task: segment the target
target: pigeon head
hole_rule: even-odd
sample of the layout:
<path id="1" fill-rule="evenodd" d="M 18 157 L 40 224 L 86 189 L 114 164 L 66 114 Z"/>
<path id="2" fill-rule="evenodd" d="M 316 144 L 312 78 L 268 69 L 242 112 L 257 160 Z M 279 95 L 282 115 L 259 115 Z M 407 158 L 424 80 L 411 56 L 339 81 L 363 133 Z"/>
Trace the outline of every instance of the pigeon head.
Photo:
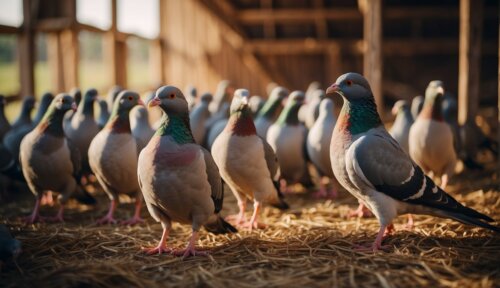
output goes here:
<path id="1" fill-rule="evenodd" d="M 25 113 L 29 113 L 33 110 L 35 106 L 35 102 L 36 102 L 34 97 L 30 96 L 27 96 L 23 101 L 22 108 L 22 112 Z"/>
<path id="2" fill-rule="evenodd" d="M 92 88 L 93 89 L 88 89 L 85 93 L 83 99 L 78 106 L 78 110 L 80 114 L 81 113 L 85 115 L 89 115 L 93 116 L 94 111 L 93 104 L 94 106 L 94 101 L 96 101 L 98 93 L 97 90 Z"/>
<path id="3" fill-rule="evenodd" d="M 62 123 L 65 113 L 70 110 L 76 111 L 77 107 L 74 102 L 73 97 L 68 94 L 62 93 L 56 96 L 52 101 L 49 107 L 41 120 L 37 126 L 37 129 L 42 133 L 47 133 L 53 136 L 60 137 L 64 137 L 64 133 Z"/>
<path id="4" fill-rule="evenodd" d="M 230 108 L 230 112 L 231 114 L 241 112 L 249 112 L 249 91 L 246 89 L 237 89 L 234 93 Z"/>
<path id="5" fill-rule="evenodd" d="M 319 111 L 319 115 L 326 115 L 330 113 L 333 115 L 334 103 L 331 99 L 327 98 L 325 98 L 320 102 Z"/>
<path id="6" fill-rule="evenodd" d="M 75 87 L 76 88 L 71 89 L 70 93 L 69 94 L 73 97 L 76 104 L 78 106 L 81 101 L 82 97 L 82 94 L 80 89 Z"/>
<path id="7" fill-rule="evenodd" d="M 288 96 L 289 92 L 286 88 L 280 86 L 276 86 L 272 91 L 269 98 L 270 101 L 281 101 L 285 99 Z"/>
<path id="8" fill-rule="evenodd" d="M 402 113 L 406 111 L 410 111 L 410 107 L 408 102 L 405 100 L 399 100 L 395 102 L 391 111 L 393 115 L 398 115 L 396 114 Z"/>
<path id="9" fill-rule="evenodd" d="M 213 101 L 213 95 L 211 93 L 207 92 L 205 93 L 200 96 L 200 100 L 203 104 L 207 105 L 211 102 Z"/>
<path id="10" fill-rule="evenodd" d="M 425 92 L 425 103 L 433 103 L 437 101 L 440 101 L 444 95 L 444 86 L 442 81 L 438 80 L 432 80 L 428 85 Z"/>
<path id="11" fill-rule="evenodd" d="M 257 95 L 254 95 L 249 98 L 249 106 L 252 111 L 253 114 L 256 115 L 264 105 L 265 103 L 262 97 Z"/>
<path id="12" fill-rule="evenodd" d="M 288 124 L 291 125 L 299 125 L 298 113 L 301 106 L 305 100 L 305 96 L 304 92 L 296 90 L 292 92 L 289 96 L 286 104 L 276 123 L 280 125 Z"/>
<path id="13" fill-rule="evenodd" d="M 311 99 L 320 99 L 320 100 L 325 98 L 326 96 L 326 94 L 324 90 L 322 89 L 318 89 L 314 90 L 311 94 Z"/>
<path id="14" fill-rule="evenodd" d="M 327 96 L 332 97 L 336 94 L 340 95 L 344 100 L 343 106 L 336 125 L 336 130 L 347 131 L 352 135 L 363 133 L 373 128 L 379 127 L 382 124 L 369 83 L 363 76 L 357 73 L 351 72 L 340 76 L 326 91 Z"/>
<path id="15" fill-rule="evenodd" d="M 108 107 L 112 108 L 116 99 L 121 91 L 124 90 L 118 85 L 114 85 L 116 86 L 111 87 L 109 91 L 108 92 L 106 100 L 108 104 Z"/>
<path id="16" fill-rule="evenodd" d="M 163 86 L 157 90 L 156 95 L 148 104 L 149 107 L 159 106 L 165 113 L 174 115 L 175 114 L 179 115 L 188 113 L 188 104 L 182 92 L 177 87 L 171 86 Z"/>
<path id="17" fill-rule="evenodd" d="M 52 93 L 48 92 L 47 92 L 42 95 L 42 96 L 38 110 L 36 115 L 34 119 L 34 123 L 38 123 L 43 117 L 51 103 L 54 98 L 54 96 Z"/>
<path id="18" fill-rule="evenodd" d="M 342 96 L 345 100 L 349 101 L 353 101 L 365 99 L 373 99 L 373 95 L 370 86 L 368 82 L 361 74 L 351 72 L 342 75 L 337 79 L 335 83 L 328 88 L 326 92 L 328 96 L 332 96 L 334 94 L 338 94 Z"/>
<path id="19" fill-rule="evenodd" d="M 98 93 L 96 89 L 92 88 L 87 90 L 84 96 L 84 102 L 87 103 L 93 103 L 97 98 Z"/>
<path id="20" fill-rule="evenodd" d="M 99 99 L 98 101 L 99 107 L 101 111 L 108 111 L 108 105 L 106 101 L 102 99 Z"/>
<path id="21" fill-rule="evenodd" d="M 61 93 L 56 96 L 52 101 L 50 106 L 46 114 L 49 112 L 55 113 L 59 113 L 60 112 L 63 114 L 68 111 L 71 110 L 76 110 L 77 108 L 76 104 L 72 96 L 68 95 L 70 94 Z"/>
<path id="22" fill-rule="evenodd" d="M 139 94 L 135 92 L 127 90 L 123 90 L 122 93 L 121 91 L 115 101 L 113 108 L 113 113 L 111 114 L 123 114 L 127 116 L 128 118 L 128 115 L 131 109 L 137 105 L 144 105 L 143 101 L 141 99 Z"/>

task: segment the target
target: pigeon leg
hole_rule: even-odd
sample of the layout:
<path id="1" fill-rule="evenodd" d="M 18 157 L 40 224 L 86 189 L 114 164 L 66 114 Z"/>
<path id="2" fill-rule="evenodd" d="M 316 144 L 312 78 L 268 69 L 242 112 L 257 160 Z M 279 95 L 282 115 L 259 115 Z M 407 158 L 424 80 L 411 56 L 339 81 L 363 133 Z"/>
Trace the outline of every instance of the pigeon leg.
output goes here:
<path id="1" fill-rule="evenodd" d="M 166 226 L 163 229 L 163 231 L 162 236 L 157 246 L 156 247 L 148 248 L 144 248 L 142 249 L 145 253 L 149 255 L 167 253 L 171 253 L 173 249 L 168 248 L 167 245 L 167 241 L 169 234 L 170 227 Z"/>
<path id="2" fill-rule="evenodd" d="M 449 180 L 448 174 L 443 174 L 441 177 L 441 183 L 440 188 L 444 190 L 446 187 L 448 183 L 448 178 Z"/>
<path id="3" fill-rule="evenodd" d="M 408 214 L 408 221 L 406 225 L 405 223 L 405 229 L 410 230 L 412 230 L 414 226 L 414 220 L 412 214 Z"/>
<path id="4" fill-rule="evenodd" d="M 357 209 L 353 211 L 352 210 L 348 213 L 347 217 L 349 218 L 356 217 L 361 218 L 365 218 L 372 217 L 373 215 L 369 209 L 362 203 L 359 203 L 359 205 Z"/>
<path id="5" fill-rule="evenodd" d="M 326 186 L 323 180 L 323 178 L 321 178 L 319 182 L 319 186 L 320 186 L 318 191 L 313 194 L 313 197 L 316 199 L 320 199 L 325 198 L 329 195 L 328 194 L 327 190 L 325 186 Z"/>
<path id="6" fill-rule="evenodd" d="M 37 197 L 33 210 L 31 215 L 25 218 L 26 225 L 27 224 L 32 224 L 42 220 L 39 214 L 40 203 L 41 201 L 39 197 Z"/>
<path id="7" fill-rule="evenodd" d="M 330 177 L 330 182 L 332 187 L 331 188 L 329 191 L 329 198 L 334 199 L 336 199 L 338 197 L 338 193 L 339 185 L 340 185 L 336 179 L 335 177 L 331 178 Z"/>
<path id="8" fill-rule="evenodd" d="M 253 214 L 250 221 L 244 224 L 243 226 L 250 229 L 249 230 L 251 233 L 253 229 L 262 229 L 266 228 L 266 225 L 262 223 L 259 223 L 257 220 L 260 212 L 261 204 L 260 202 L 255 201 L 254 204 L 254 209 Z"/>
<path id="9" fill-rule="evenodd" d="M 231 222 L 233 222 L 234 220 L 235 225 L 239 225 L 246 222 L 245 216 L 246 204 L 246 200 L 243 199 L 242 201 L 238 201 L 239 211 L 239 213 L 235 215 L 231 215 L 227 216 L 225 220 Z"/>
<path id="10" fill-rule="evenodd" d="M 392 224 L 392 223 L 388 225 L 381 225 L 381 226 L 375 240 L 373 244 L 368 246 L 356 245 L 355 250 L 355 251 L 364 252 L 376 252 L 382 250 L 386 250 L 391 246 L 387 245 L 382 245 L 382 242 L 386 231 Z"/>
<path id="11" fill-rule="evenodd" d="M 116 219 L 114 219 L 113 215 L 116 208 L 116 200 L 113 199 L 110 203 L 109 210 L 107 214 L 102 218 L 97 221 L 97 224 L 101 225 L 108 224 L 114 224 L 117 222 Z"/>
<path id="12" fill-rule="evenodd" d="M 178 250 L 173 252 L 174 255 L 178 256 L 182 256 L 182 258 L 185 258 L 191 256 L 204 256 L 208 255 L 208 252 L 202 251 L 197 251 L 195 247 L 195 244 L 198 238 L 198 231 L 193 231 L 190 239 L 186 248 L 182 250 Z"/>
<path id="13" fill-rule="evenodd" d="M 292 191 L 288 188 L 287 181 L 284 179 L 280 179 L 280 191 L 284 194 L 290 193 Z"/>
<path id="14" fill-rule="evenodd" d="M 139 223 L 143 223 L 145 221 L 141 218 L 140 214 L 142 205 L 142 195 L 137 195 L 135 205 L 135 209 L 134 216 L 131 218 L 127 220 L 121 222 L 121 224 L 126 225 L 135 225 Z"/>

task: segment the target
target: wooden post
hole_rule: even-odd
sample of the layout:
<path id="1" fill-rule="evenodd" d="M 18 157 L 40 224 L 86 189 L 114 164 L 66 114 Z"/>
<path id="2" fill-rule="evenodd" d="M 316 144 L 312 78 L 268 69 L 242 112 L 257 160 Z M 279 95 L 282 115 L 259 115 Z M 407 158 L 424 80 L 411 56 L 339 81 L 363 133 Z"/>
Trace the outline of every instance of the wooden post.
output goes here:
<path id="1" fill-rule="evenodd" d="M 480 67 L 481 53 L 482 19 L 483 1 L 460 0 L 460 21 L 459 56 L 459 102 L 458 121 L 461 126 L 470 121 L 473 122 L 478 110 L 479 94 Z"/>
<path id="2" fill-rule="evenodd" d="M 119 34 L 117 27 L 117 0 L 111 0 L 111 4 L 112 22 L 110 31 L 107 34 L 105 38 L 105 52 L 106 58 L 109 62 L 110 72 L 112 76 L 113 85 L 119 85 L 123 87 L 127 87 L 127 63 L 126 44 L 125 39 L 120 39 Z"/>
<path id="3" fill-rule="evenodd" d="M 35 88 L 34 68 L 35 58 L 35 48 L 34 33 L 32 27 L 33 23 L 32 2 L 31 0 L 23 0 L 23 15 L 24 19 L 22 27 L 22 32 L 19 36 L 18 41 L 19 48 L 20 76 L 21 91 L 20 92 L 22 97 L 30 96 L 34 96 Z"/>
<path id="4" fill-rule="evenodd" d="M 65 90 L 64 79 L 64 69 L 63 67 L 61 42 L 60 41 L 59 32 L 54 32 L 47 35 L 47 40 L 48 62 L 50 71 L 52 75 L 52 88 L 56 94 L 57 93 Z"/>
<path id="5" fill-rule="evenodd" d="M 276 29 L 275 24 L 273 20 L 269 19 L 264 24 L 264 38 L 272 39 L 276 38 Z M 261 0 L 260 3 L 261 3 L 261 7 L 265 9 L 273 10 L 273 0 Z"/>
<path id="6" fill-rule="evenodd" d="M 358 3 L 361 11 L 364 17 L 364 67 L 363 71 L 364 75 L 369 82 L 376 102 L 379 114 L 383 119 L 385 115 L 384 108 L 382 81 L 382 4 L 382 0 L 359 0 Z"/>
<path id="7" fill-rule="evenodd" d="M 79 86 L 79 75 L 78 71 L 79 63 L 79 50 L 78 31 L 76 28 L 66 29 L 59 34 L 62 52 L 62 62 L 64 66 L 63 73 L 64 71 L 64 91 L 68 91 L 74 88 Z"/>
<path id="8" fill-rule="evenodd" d="M 498 22 L 499 30 L 499 37 L 498 56 L 499 60 L 498 67 L 498 104 L 497 102 L 498 109 L 497 114 L 498 112 L 498 118 L 497 131 L 498 137 L 497 135 L 497 140 L 500 144 L 500 21 Z M 500 156 L 498 159 L 498 167 L 497 171 L 500 171 Z M 500 16 L 500 6 L 498 12 L 499 18 Z M 500 176 L 500 175 L 497 174 L 497 177 Z"/>
<path id="9" fill-rule="evenodd" d="M 150 41 L 149 48 L 149 59 L 151 78 L 150 84 L 156 88 L 157 86 L 162 85 L 166 82 L 165 76 L 163 50 L 163 41 L 159 38 Z"/>

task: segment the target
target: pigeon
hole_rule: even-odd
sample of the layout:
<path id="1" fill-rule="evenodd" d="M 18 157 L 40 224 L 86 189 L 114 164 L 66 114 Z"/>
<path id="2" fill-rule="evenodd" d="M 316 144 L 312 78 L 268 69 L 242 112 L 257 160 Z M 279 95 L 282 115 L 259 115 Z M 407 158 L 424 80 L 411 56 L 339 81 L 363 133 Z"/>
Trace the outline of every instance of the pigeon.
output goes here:
<path id="1" fill-rule="evenodd" d="M 287 209 L 288 205 L 281 197 L 279 190 L 278 160 L 271 146 L 263 139 L 256 134 L 256 130 L 249 105 L 249 92 L 245 89 L 237 89 L 234 94 L 230 110 L 231 116 L 224 130 L 216 139 L 211 150 L 214 159 L 219 169 L 222 178 L 232 191 L 237 200 L 240 211 L 236 218 L 236 224 L 244 224 L 251 229 L 259 227 L 258 215 L 262 205 L 266 202 L 280 209 Z M 247 199 L 254 202 L 254 210 L 250 222 L 245 221 L 245 212 Z"/>
<path id="2" fill-rule="evenodd" d="M 102 129 L 106 124 L 109 118 L 110 114 L 108 108 L 108 106 L 107 101 L 106 101 L 102 99 L 98 99 L 99 109 L 99 115 L 97 121 L 97 122 L 99 129 Z"/>
<path id="3" fill-rule="evenodd" d="M 109 111 L 111 114 L 113 108 L 115 99 L 117 98 L 119 94 L 123 89 L 122 87 L 118 85 L 113 85 L 108 92 L 107 97 L 106 99 Z"/>
<path id="4" fill-rule="evenodd" d="M 301 91 L 293 91 L 289 96 L 286 104 L 277 121 L 269 128 L 266 139 L 276 153 L 278 158 L 281 176 L 281 192 L 287 192 L 287 184 L 294 184 L 299 182 L 308 189 L 314 185 L 311 181 L 306 160 L 307 156 L 306 145 L 307 129 L 298 121 L 298 112 L 304 101 L 304 93 Z"/>
<path id="5" fill-rule="evenodd" d="M 195 250 L 195 245 L 201 226 L 213 233 L 233 233 L 238 231 L 223 219 L 219 214 L 222 208 L 223 200 L 223 188 L 218 169 L 210 153 L 195 142 L 190 129 L 188 110 L 188 104 L 180 89 L 173 86 L 163 86 L 157 90 L 155 98 L 147 104 L 152 107 L 159 106 L 165 113 L 162 124 L 145 148 L 140 153 L 138 163 L 138 180 L 149 212 L 156 221 L 160 222 L 163 228 L 163 233 L 158 245 L 153 248 L 145 249 L 145 253 L 151 254 L 168 252 L 185 257 L 204 253 Z M 192 235 L 185 250 L 175 251 L 167 246 L 167 240 L 173 221 L 192 225 Z"/>
<path id="6" fill-rule="evenodd" d="M 81 90 L 78 88 L 73 88 L 70 92 L 69 94 L 73 97 L 75 103 L 78 107 L 81 101 L 82 97 Z M 76 111 L 70 110 L 66 113 L 66 114 L 63 121 L 63 127 L 70 125 L 71 121 L 72 118 L 75 112 Z"/>
<path id="7" fill-rule="evenodd" d="M 200 102 L 195 105 L 189 115 L 191 125 L 191 129 L 196 142 L 198 144 L 203 145 L 205 138 L 207 129 L 206 128 L 206 122 L 210 117 L 209 105 L 213 100 L 213 96 L 209 93 L 204 93 L 200 98 Z"/>
<path id="8" fill-rule="evenodd" d="M 115 224 L 114 212 L 119 200 L 119 194 L 132 194 L 136 196 L 135 212 L 132 218 L 122 223 L 125 224 L 133 225 L 143 221 L 140 217 L 140 212 L 142 204 L 142 199 L 137 178 L 137 144 L 135 139 L 132 134 L 129 116 L 130 110 L 137 105 L 144 105 L 138 93 L 126 90 L 122 90 L 115 101 L 111 115 L 106 126 L 93 138 L 88 150 L 89 164 L 98 181 L 110 199 L 110 204 L 108 213 L 102 218 L 97 221 L 98 224 Z"/>
<path id="9" fill-rule="evenodd" d="M 2 95 L 0 95 L 0 142 L 1 144 L 2 140 L 7 132 L 11 129 L 11 126 L 5 115 L 5 106 L 7 103 L 5 97 Z"/>
<path id="10" fill-rule="evenodd" d="M 424 106 L 420 114 L 411 127 L 409 135 L 409 154 L 414 161 L 421 167 L 426 174 L 432 173 L 435 177 L 441 177 L 441 188 L 445 189 L 448 183 L 449 177 L 453 174 L 457 158 L 453 144 L 453 134 L 449 125 L 443 121 L 441 104 L 444 93 L 443 83 L 438 80 L 430 82 L 426 90 Z"/>
<path id="11" fill-rule="evenodd" d="M 189 110 L 190 112 L 195 105 L 197 101 L 197 90 L 195 86 L 191 85 L 187 85 L 187 86 L 185 90 L 186 99 L 188 103 Z"/>
<path id="12" fill-rule="evenodd" d="M 337 121 L 332 137 L 330 155 L 333 171 L 340 184 L 363 203 L 367 205 L 380 222 L 380 229 L 374 242 L 369 249 L 375 251 L 383 249 L 382 242 L 386 228 L 390 229 L 394 218 L 400 214 L 410 213 L 419 214 L 427 214 L 456 220 L 463 223 L 473 225 L 500 232 L 500 228 L 489 224 L 493 219 L 461 204 L 436 185 L 404 151 L 385 129 L 376 108 L 375 100 L 368 82 L 362 75 L 355 73 L 347 73 L 339 77 L 334 84 L 327 89 L 327 96 L 340 95 L 344 101 L 342 109 Z"/>
<path id="13" fill-rule="evenodd" d="M 256 95 L 254 95 L 249 98 L 249 106 L 252 112 L 252 117 L 255 118 L 255 117 L 262 108 L 263 107 L 265 103 L 264 99 L 260 96 Z"/>
<path id="14" fill-rule="evenodd" d="M 151 127 L 149 123 L 149 117 L 147 109 L 143 105 L 137 106 L 133 108 L 130 112 L 130 122 L 132 134 L 136 140 L 137 146 L 137 152 L 139 153 L 147 144 L 153 135 L 155 131 Z"/>
<path id="15" fill-rule="evenodd" d="M 77 110 L 71 120 L 70 125 L 64 127 L 64 131 L 68 139 L 75 145 L 82 155 L 82 167 L 84 174 L 88 175 L 91 171 L 88 162 L 88 149 L 92 139 L 96 136 L 100 129 L 94 118 L 94 102 L 97 98 L 97 90 L 93 89 L 86 90 L 86 92 Z"/>
<path id="16" fill-rule="evenodd" d="M 259 112 L 255 120 L 255 124 L 257 131 L 257 133 L 261 138 L 266 139 L 268 129 L 274 122 L 278 116 L 281 110 L 283 101 L 288 95 L 289 91 L 281 86 L 276 86 L 272 91 L 270 95 L 263 108 Z"/>
<path id="17" fill-rule="evenodd" d="M 477 153 L 481 150 L 488 150 L 492 153 L 495 158 L 498 157 L 498 146 L 499 146 L 497 141 L 488 137 L 484 133 L 481 129 L 473 119 L 468 119 L 465 124 L 460 127 L 460 140 L 463 147 L 462 152 L 462 156 L 464 159 L 464 163 L 468 169 L 478 169 L 480 170 L 484 168 L 480 163 L 476 162 L 475 158 Z"/>
<path id="18" fill-rule="evenodd" d="M 14 130 L 19 128 L 25 125 L 30 125 L 32 124 L 31 113 L 35 106 L 35 101 L 34 97 L 30 96 L 24 98 L 22 104 L 21 111 L 18 117 L 14 121 L 11 125 L 11 130 Z"/>
<path id="19" fill-rule="evenodd" d="M 77 190 L 81 190 L 81 187 L 77 185 L 76 177 L 80 170 L 79 155 L 78 150 L 74 149 L 71 144 L 65 137 L 62 125 L 65 112 L 71 109 L 76 109 L 76 105 L 70 95 L 66 94 L 59 94 L 52 102 L 40 123 L 29 133 L 23 139 L 20 146 L 20 160 L 24 176 L 32 193 L 36 196 L 36 202 L 32 214 L 26 220 L 27 223 L 33 223 L 39 220 L 43 220 L 39 214 L 39 208 L 42 196 L 47 191 L 51 191 L 60 193 L 58 198 L 60 207 L 56 217 L 51 219 L 55 221 L 63 221 L 63 213 L 64 205 L 70 195 Z"/>
<path id="20" fill-rule="evenodd" d="M 230 101 L 229 96 L 231 92 L 230 81 L 228 80 L 223 80 L 219 82 L 219 83 L 213 98 L 213 101 L 210 103 L 209 110 L 212 115 L 218 112 L 224 102 L 228 102 Z"/>
<path id="21" fill-rule="evenodd" d="M 407 101 L 403 100 L 398 100 L 394 105 L 392 109 L 392 114 L 396 116 L 396 118 L 389 132 L 391 136 L 395 139 L 407 154 L 409 154 L 409 132 L 414 120 L 411 113 L 410 107 Z"/>
<path id="22" fill-rule="evenodd" d="M 308 157 L 316 169 L 320 178 L 320 190 L 314 195 L 317 197 L 330 197 L 335 198 L 337 195 L 337 182 L 334 177 L 329 156 L 330 154 L 330 144 L 336 121 L 334 114 L 334 104 L 332 100 L 328 99 L 323 99 L 319 106 L 319 116 L 310 130 L 307 136 L 307 149 Z M 329 179 L 333 186 L 331 190 L 327 192 L 325 185 L 325 178 Z"/>
<path id="23" fill-rule="evenodd" d="M 9 261 L 14 260 L 18 257 L 21 252 L 21 242 L 13 237 L 12 236 L 8 228 L 4 225 L 0 223 L 0 272 L 2 269 L 3 264 Z"/>
<path id="24" fill-rule="evenodd" d="M 16 128 L 13 127 L 4 137 L 3 142 L 4 145 L 9 151 L 14 158 L 17 165 L 19 157 L 20 145 L 22 140 L 29 132 L 33 130 L 35 126 L 39 123 L 50 105 L 50 104 L 54 97 L 51 93 L 45 93 L 42 97 L 41 101 L 36 114 L 32 121 L 23 125 L 19 126 Z M 23 107 L 24 110 L 24 104 Z"/>
<path id="25" fill-rule="evenodd" d="M 208 120 L 206 124 L 207 130 L 207 134 L 205 143 L 204 147 L 211 151 L 211 148 L 215 140 L 218 136 L 224 129 L 228 121 L 229 114 L 230 104 L 226 102 L 222 106 L 218 113 L 214 115 Z"/>
<path id="26" fill-rule="evenodd" d="M 320 103 L 325 97 L 325 91 L 321 89 L 317 89 L 311 93 L 311 96 L 309 102 L 305 105 L 302 106 L 300 111 L 298 112 L 304 111 L 304 122 L 305 126 L 309 129 L 313 126 L 316 120 L 319 116 L 319 109 Z"/>
<path id="27" fill-rule="evenodd" d="M 424 103 L 424 97 L 420 95 L 413 97 L 413 99 L 411 105 L 411 113 L 414 120 L 416 120 L 423 107 Z"/>

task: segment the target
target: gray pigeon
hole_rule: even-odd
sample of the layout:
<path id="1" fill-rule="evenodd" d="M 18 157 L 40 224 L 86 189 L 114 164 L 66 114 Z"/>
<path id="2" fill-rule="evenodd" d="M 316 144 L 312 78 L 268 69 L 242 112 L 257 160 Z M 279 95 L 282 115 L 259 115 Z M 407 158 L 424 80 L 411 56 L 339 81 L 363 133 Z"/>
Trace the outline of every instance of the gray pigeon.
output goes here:
<path id="1" fill-rule="evenodd" d="M 210 103 L 209 110 L 212 115 L 218 112 L 224 102 L 230 102 L 230 96 L 231 92 L 230 81 L 228 80 L 221 80 L 218 85 L 215 93 L 213 97 L 213 101 Z"/>
<path id="2" fill-rule="evenodd" d="M 316 169 L 320 177 L 319 181 L 320 187 L 319 191 L 314 195 L 317 197 L 328 197 L 335 198 L 337 195 L 337 182 L 333 174 L 329 154 L 330 156 L 330 144 L 334 127 L 335 127 L 336 119 L 334 115 L 334 104 L 332 100 L 328 99 L 323 99 L 319 106 L 319 116 L 311 128 L 307 136 L 307 149 L 308 157 Z M 332 185 L 332 189 L 327 192 L 325 185 L 325 180 L 329 180 Z"/>
<path id="3" fill-rule="evenodd" d="M 217 167 L 210 153 L 195 142 L 190 129 L 188 109 L 188 103 L 180 90 L 172 85 L 159 88 L 154 99 L 149 102 L 149 106 L 159 106 L 165 113 L 162 124 L 146 147 L 140 152 L 138 164 L 138 179 L 148 209 L 152 217 L 162 225 L 163 233 L 157 247 L 144 250 L 149 254 L 162 253 L 166 252 L 186 256 L 203 254 L 203 252 L 196 251 L 195 246 L 200 228 L 204 226 L 209 232 L 220 233 L 237 232 L 237 230 L 225 221 L 219 214 L 222 208 L 223 200 L 223 186 Z M 191 225 L 193 233 L 185 250 L 175 251 L 167 246 L 167 240 L 173 221 Z"/>
<path id="4" fill-rule="evenodd" d="M 411 113 L 414 120 L 416 120 L 423 107 L 424 103 L 424 97 L 420 95 L 413 97 L 413 99 L 411 105 Z"/>
<path id="5" fill-rule="evenodd" d="M 414 161 L 420 166 L 428 176 L 431 171 L 434 176 L 441 178 L 441 188 L 445 189 L 447 185 L 449 178 L 453 175 L 457 158 L 454 148 L 453 141 L 453 134 L 449 125 L 443 121 L 442 112 L 442 98 L 444 94 L 444 89 L 441 81 L 436 80 L 430 82 L 426 90 L 425 101 L 423 109 L 411 127 L 409 135 L 409 154 Z"/>
<path id="6" fill-rule="evenodd" d="M 489 217 L 462 205 L 433 183 L 411 159 L 385 129 L 377 111 L 375 101 L 368 82 L 362 75 L 355 73 L 348 73 L 339 77 L 335 83 L 327 89 L 327 96 L 339 95 L 345 100 L 333 133 L 330 154 L 333 172 L 341 185 L 362 202 L 367 205 L 377 218 L 381 226 L 374 243 L 369 249 L 375 251 L 383 248 L 382 242 L 386 228 L 390 229 L 394 218 L 404 213 L 426 214 L 453 219 L 466 224 L 477 226 L 500 232 L 500 229 L 487 223 L 494 220 Z"/>
<path id="7" fill-rule="evenodd" d="M 81 102 L 82 97 L 81 90 L 78 88 L 73 88 L 70 92 L 69 94 L 73 97 L 74 101 L 78 108 L 80 102 Z M 70 110 L 66 113 L 66 114 L 63 121 L 63 127 L 70 125 L 71 121 L 72 118 L 75 112 L 76 111 Z"/>
<path id="8" fill-rule="evenodd" d="M 90 174 L 90 168 L 88 165 L 88 149 L 92 139 L 96 136 L 100 129 L 94 118 L 94 103 L 97 98 L 97 90 L 93 89 L 86 90 L 86 92 L 77 110 L 71 120 L 70 125 L 64 127 L 64 131 L 68 139 L 75 145 L 82 155 L 82 167 L 84 174 Z"/>
<path id="9" fill-rule="evenodd" d="M 197 99 L 197 90 L 195 86 L 190 84 L 189 86 L 188 84 L 185 90 L 186 99 L 188 103 L 189 108 L 190 112 L 195 105 L 196 105 Z"/>
<path id="10" fill-rule="evenodd" d="M 149 142 L 155 131 L 151 127 L 149 123 L 149 117 L 147 109 L 143 106 L 135 106 L 130 112 L 130 122 L 132 134 L 136 140 L 137 146 L 137 152 L 139 153 L 147 144 Z"/>
<path id="11" fill-rule="evenodd" d="M 225 129 L 217 138 L 214 143 L 211 151 L 223 179 L 230 188 L 238 201 L 239 213 L 235 218 L 237 225 L 243 224 L 250 229 L 259 228 L 258 217 L 262 204 L 267 203 L 281 209 L 287 209 L 288 205 L 280 198 L 279 185 L 278 161 L 272 147 L 263 139 L 257 135 L 251 111 L 248 105 L 249 99 L 249 92 L 245 89 L 237 89 L 234 94 L 230 109 L 231 115 Z M 254 202 L 254 211 L 250 221 L 245 222 L 245 212 L 247 199 Z"/>
<path id="12" fill-rule="evenodd" d="M 255 125 L 257 130 L 257 134 L 262 138 L 266 140 L 268 128 L 275 122 L 281 111 L 282 105 L 283 100 L 288 96 L 289 92 L 286 88 L 280 86 L 276 86 L 272 91 L 270 95 L 263 108 L 259 112 L 255 120 Z"/>
<path id="13" fill-rule="evenodd" d="M 409 104 L 404 100 L 400 100 L 394 103 L 392 110 L 392 114 L 396 116 L 396 118 L 389 132 L 392 137 L 398 142 L 405 152 L 409 154 L 409 134 L 410 128 L 414 121 L 411 112 Z"/>
<path id="14" fill-rule="evenodd" d="M 131 91 L 123 90 L 116 99 L 114 105 L 111 115 L 107 124 L 93 139 L 88 150 L 89 164 L 98 181 L 108 196 L 111 202 L 108 213 L 102 218 L 98 220 L 98 224 L 105 224 L 116 223 L 114 216 L 114 211 L 119 201 L 119 194 L 131 194 L 136 196 L 136 203 L 134 216 L 129 220 L 122 223 L 133 225 L 143 221 L 140 217 L 140 213 L 142 202 L 142 198 L 137 179 L 137 144 L 135 139 L 132 134 L 129 116 L 130 110 L 137 105 L 143 105 L 142 101 L 137 93 Z"/>
<path id="15" fill-rule="evenodd" d="M 210 151 L 213 144 L 218 135 L 223 131 L 228 121 L 229 115 L 230 103 L 224 103 L 219 111 L 209 119 L 206 123 L 207 130 L 207 134 L 205 143 L 204 147 Z"/>
<path id="16" fill-rule="evenodd" d="M 276 153 L 279 161 L 279 165 L 281 173 L 281 191 L 286 193 L 288 184 L 302 183 L 307 188 L 314 186 L 308 173 L 306 144 L 307 130 L 298 120 L 298 112 L 304 101 L 304 93 L 301 91 L 293 91 L 289 96 L 286 104 L 277 121 L 269 128 L 266 139 Z"/>
<path id="17" fill-rule="evenodd" d="M 39 213 L 39 209 L 42 196 L 47 191 L 51 191 L 60 193 L 58 198 L 60 205 L 59 213 L 52 220 L 59 221 L 63 221 L 63 213 L 64 205 L 70 195 L 80 188 L 77 184 L 75 177 L 80 170 L 79 155 L 78 151 L 73 148 L 65 137 L 62 125 L 64 116 L 67 111 L 76 107 L 71 96 L 67 94 L 59 94 L 52 102 L 40 123 L 29 133 L 23 139 L 20 146 L 20 160 L 24 176 L 32 193 L 36 196 L 36 202 L 32 214 L 26 219 L 27 223 L 33 223 L 41 219 Z"/>
<path id="18" fill-rule="evenodd" d="M 99 108 L 99 115 L 97 121 L 97 122 L 99 129 L 102 129 L 106 124 L 109 119 L 110 113 L 108 109 L 107 101 L 106 101 L 102 99 L 98 99 Z"/>
<path id="19" fill-rule="evenodd" d="M 21 242 L 13 237 L 12 236 L 8 228 L 4 225 L 0 223 L 0 271 L 2 270 L 2 266 L 9 261 L 16 259 L 21 252 Z"/>
<path id="20" fill-rule="evenodd" d="M 14 121 L 11 125 L 11 129 L 13 130 L 25 125 L 30 125 L 32 124 L 31 113 L 35 106 L 35 98 L 31 96 L 28 96 L 23 99 L 21 110 L 19 116 Z"/>
<path id="21" fill-rule="evenodd" d="M 210 117 L 209 105 L 213 100 L 213 96 L 209 93 L 205 93 L 200 96 L 200 101 L 193 108 L 189 114 L 192 132 L 195 139 L 196 143 L 201 145 L 204 144 L 206 133 L 207 131 L 206 122 Z"/>
<path id="22" fill-rule="evenodd" d="M 2 142 L 3 138 L 7 132 L 11 129 L 11 126 L 5 115 L 5 111 L 6 101 L 5 97 L 2 95 L 0 95 L 0 142 Z"/>
<path id="23" fill-rule="evenodd" d="M 39 123 L 50 105 L 50 104 L 54 97 L 51 93 L 45 93 L 42 97 L 41 101 L 36 114 L 32 122 L 27 123 L 16 128 L 13 127 L 4 137 L 3 142 L 4 145 L 9 151 L 14 158 L 17 164 L 19 158 L 20 144 L 22 140 L 29 132 L 33 130 L 35 126 Z"/>
<path id="24" fill-rule="evenodd" d="M 317 89 L 311 93 L 311 96 L 309 102 L 305 105 L 302 106 L 300 112 L 299 110 L 299 114 L 300 114 L 302 110 L 304 114 L 304 122 L 305 126 L 309 129 L 313 126 L 316 120 L 319 116 L 319 109 L 320 103 L 325 97 L 325 91 L 321 89 Z"/>

